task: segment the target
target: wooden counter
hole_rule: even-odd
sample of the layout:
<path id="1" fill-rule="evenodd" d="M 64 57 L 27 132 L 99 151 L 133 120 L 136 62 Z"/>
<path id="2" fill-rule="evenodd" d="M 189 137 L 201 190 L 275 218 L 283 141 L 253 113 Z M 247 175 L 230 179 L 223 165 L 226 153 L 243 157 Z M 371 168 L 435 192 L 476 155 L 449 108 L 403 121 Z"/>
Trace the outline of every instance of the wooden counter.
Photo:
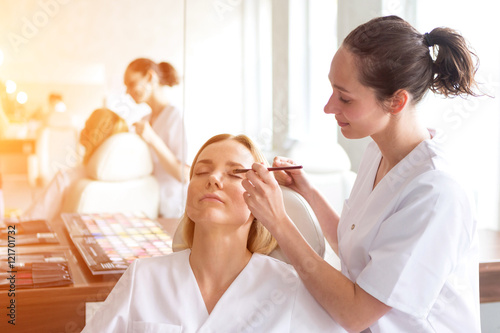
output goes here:
<path id="1" fill-rule="evenodd" d="M 500 232 L 491 230 L 480 230 L 479 233 L 480 261 L 479 267 L 480 281 L 480 297 L 481 303 L 492 302 L 500 302 Z"/>
<path id="2" fill-rule="evenodd" d="M 74 285 L 60 287 L 29 289 L 16 289 L 15 293 L 16 315 L 15 327 L 8 323 L 9 318 L 6 314 L 6 309 L 11 299 L 8 295 L 7 290 L 0 290 L 0 332 L 34 332 L 38 333 L 61 332 L 80 332 L 85 324 L 85 302 L 93 302 L 104 301 L 122 274 L 92 275 L 86 264 L 71 240 L 61 219 L 51 222 L 52 229 L 56 232 L 61 245 L 15 246 L 16 255 L 31 252 L 64 252 L 67 257 Z M 177 224 L 177 220 L 161 219 L 161 223 L 169 234 L 173 235 Z M 2 255 L 7 255 L 7 248 L 0 248 Z"/>

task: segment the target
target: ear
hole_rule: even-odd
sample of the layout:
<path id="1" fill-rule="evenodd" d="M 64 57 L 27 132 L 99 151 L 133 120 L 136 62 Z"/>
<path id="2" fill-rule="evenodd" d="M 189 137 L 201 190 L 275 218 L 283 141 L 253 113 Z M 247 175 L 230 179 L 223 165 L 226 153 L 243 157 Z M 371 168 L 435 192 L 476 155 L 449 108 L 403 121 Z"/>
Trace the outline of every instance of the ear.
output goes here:
<path id="1" fill-rule="evenodd" d="M 389 112 L 393 114 L 397 114 L 403 110 L 405 108 L 409 101 L 410 97 L 409 93 L 406 90 L 402 89 L 398 89 L 393 95 L 390 99 L 389 104 Z"/>
<path id="2" fill-rule="evenodd" d="M 157 78 L 157 76 L 156 72 L 152 69 L 151 69 L 149 70 L 148 70 L 145 76 L 148 82 L 152 82 L 154 77 L 156 76 Z"/>

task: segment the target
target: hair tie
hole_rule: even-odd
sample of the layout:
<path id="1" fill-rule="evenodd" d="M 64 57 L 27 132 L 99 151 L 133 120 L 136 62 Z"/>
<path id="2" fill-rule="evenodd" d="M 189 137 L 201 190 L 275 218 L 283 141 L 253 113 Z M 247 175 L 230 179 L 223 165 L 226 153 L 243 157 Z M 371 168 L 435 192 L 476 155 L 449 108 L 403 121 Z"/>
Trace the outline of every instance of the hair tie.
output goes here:
<path id="1" fill-rule="evenodd" d="M 431 37 L 430 37 L 429 33 L 425 33 L 424 35 L 425 43 L 428 47 L 431 47 L 435 45 L 435 43 L 431 41 Z"/>

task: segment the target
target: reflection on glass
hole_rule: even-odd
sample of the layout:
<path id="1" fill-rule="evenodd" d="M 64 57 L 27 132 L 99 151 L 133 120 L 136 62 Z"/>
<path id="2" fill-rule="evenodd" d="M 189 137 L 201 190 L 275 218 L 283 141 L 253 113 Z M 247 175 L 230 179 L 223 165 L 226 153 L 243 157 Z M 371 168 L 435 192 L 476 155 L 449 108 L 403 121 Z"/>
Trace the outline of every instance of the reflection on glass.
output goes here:
<path id="1" fill-rule="evenodd" d="M 177 71 L 169 62 L 156 62 L 147 58 L 139 58 L 132 61 L 125 70 L 124 81 L 128 93 L 136 103 L 144 103 L 149 106 L 151 112 L 134 124 L 135 132 L 150 146 L 154 169 L 154 175 L 160 186 L 160 215 L 169 218 L 179 218 L 182 214 L 184 205 L 185 189 L 183 185 L 187 180 L 188 171 L 182 158 L 186 155 L 187 140 L 185 135 L 183 119 L 181 110 L 170 102 L 170 89 L 178 85 L 180 81 Z"/>

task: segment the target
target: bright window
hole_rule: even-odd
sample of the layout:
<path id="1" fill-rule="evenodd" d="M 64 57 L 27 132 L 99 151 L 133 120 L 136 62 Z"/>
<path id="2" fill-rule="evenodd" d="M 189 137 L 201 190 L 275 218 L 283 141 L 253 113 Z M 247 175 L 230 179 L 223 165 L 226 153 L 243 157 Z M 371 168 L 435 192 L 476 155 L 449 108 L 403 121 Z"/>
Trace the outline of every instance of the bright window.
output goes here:
<path id="1" fill-rule="evenodd" d="M 445 100 L 441 97 L 429 94 L 419 106 L 427 124 L 442 130 L 446 134 L 445 144 L 449 147 L 451 160 L 460 176 L 467 180 L 470 187 L 474 190 L 477 208 L 479 228 L 499 229 L 500 225 L 499 221 L 500 155 L 500 106 L 498 98 L 483 97 L 479 98 Z M 497 11 L 491 9 L 491 0 L 478 0 L 472 5 L 470 1 L 461 0 L 445 1 L 419 0 L 416 4 L 416 28 L 422 33 L 431 31 L 435 27 L 445 26 L 458 30 L 469 42 L 480 59 L 480 65 L 477 77 L 483 92 L 496 97 L 500 95 L 499 74 L 500 44 L 495 36 L 498 25 Z"/>

